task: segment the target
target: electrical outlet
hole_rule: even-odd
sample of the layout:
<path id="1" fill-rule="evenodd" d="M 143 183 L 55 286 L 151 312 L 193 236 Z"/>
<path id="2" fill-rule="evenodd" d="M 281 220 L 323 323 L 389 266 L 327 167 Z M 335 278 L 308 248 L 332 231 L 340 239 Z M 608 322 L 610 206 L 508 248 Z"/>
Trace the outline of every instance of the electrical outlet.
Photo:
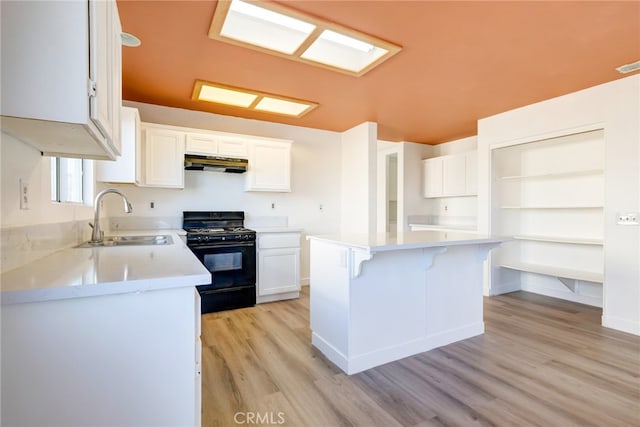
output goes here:
<path id="1" fill-rule="evenodd" d="M 28 181 L 26 181 L 22 179 L 19 180 L 20 186 L 20 209 L 25 210 L 29 210 L 30 198 L 29 185 Z"/>
<path id="2" fill-rule="evenodd" d="M 622 212 L 617 214 L 617 224 L 620 225 L 639 225 L 640 223 L 638 221 L 639 216 L 640 216 L 638 212 Z"/>
<path id="3" fill-rule="evenodd" d="M 156 205 L 154 201 L 150 201 L 149 204 L 149 208 L 151 209 L 155 209 Z"/>
<path id="4" fill-rule="evenodd" d="M 275 202 L 271 202 L 271 209 L 275 209 Z"/>

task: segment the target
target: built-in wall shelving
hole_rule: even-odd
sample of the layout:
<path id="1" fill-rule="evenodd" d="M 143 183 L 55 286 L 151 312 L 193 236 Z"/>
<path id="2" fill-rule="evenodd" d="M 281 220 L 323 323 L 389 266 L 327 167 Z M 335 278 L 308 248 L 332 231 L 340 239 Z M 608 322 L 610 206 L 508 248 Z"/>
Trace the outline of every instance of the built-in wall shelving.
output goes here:
<path id="1" fill-rule="evenodd" d="M 524 209 L 535 210 L 543 210 L 556 209 L 560 210 L 583 209 L 602 209 L 604 206 L 601 204 L 595 204 L 591 205 L 565 205 L 561 206 L 543 205 L 521 206 L 523 205 L 509 206 L 500 206 L 501 209 L 519 209 L 526 210 Z"/>
<path id="2" fill-rule="evenodd" d="M 538 179 L 552 179 L 568 177 L 574 176 L 593 175 L 602 174 L 604 170 L 600 169 L 588 169 L 584 170 L 578 170 L 558 172 L 548 172 L 535 174 L 521 175 L 504 176 L 498 177 L 502 180 L 515 180 Z"/>
<path id="3" fill-rule="evenodd" d="M 599 272 L 594 272 L 564 268 L 556 266 L 552 266 L 528 263 L 520 262 L 515 262 L 513 263 L 505 263 L 501 264 L 501 267 L 521 271 L 546 275 L 569 279 L 585 281 L 598 283 L 602 283 L 603 279 L 603 274 Z"/>
<path id="4" fill-rule="evenodd" d="M 604 238 L 604 135 L 602 130 L 516 144 L 492 150 L 491 160 L 492 186 L 492 207 L 491 230 L 493 234 L 510 236 L 514 238 L 492 253 L 492 293 L 501 293 L 520 289 L 593 305 L 602 305 L 602 283 L 604 279 Z"/>
<path id="5" fill-rule="evenodd" d="M 558 243 L 565 244 L 588 245 L 603 246 L 603 239 L 583 238 L 566 237 L 558 236 L 525 235 L 515 235 L 512 237 L 516 240 L 535 241 L 541 242 Z"/>

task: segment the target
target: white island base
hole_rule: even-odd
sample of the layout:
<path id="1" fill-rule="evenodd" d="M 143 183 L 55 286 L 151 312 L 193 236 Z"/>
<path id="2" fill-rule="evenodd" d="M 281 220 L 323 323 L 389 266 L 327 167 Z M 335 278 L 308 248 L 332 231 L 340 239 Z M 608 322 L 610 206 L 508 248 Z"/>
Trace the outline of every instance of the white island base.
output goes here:
<path id="1" fill-rule="evenodd" d="M 482 281 L 484 261 L 489 251 L 505 240 L 465 234 L 420 231 L 394 235 L 360 236 L 341 236 L 333 238 L 311 236 L 310 295 L 310 307 L 312 342 L 326 357 L 349 375 L 415 354 L 484 333 Z"/>

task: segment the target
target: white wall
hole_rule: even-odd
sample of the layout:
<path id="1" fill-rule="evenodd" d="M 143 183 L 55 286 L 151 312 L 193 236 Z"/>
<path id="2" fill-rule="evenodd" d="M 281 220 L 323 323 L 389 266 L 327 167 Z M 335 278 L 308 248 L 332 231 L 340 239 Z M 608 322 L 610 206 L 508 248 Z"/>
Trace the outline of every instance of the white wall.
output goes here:
<path id="1" fill-rule="evenodd" d="M 470 137 L 464 138 L 440 144 L 433 146 L 432 155 L 428 157 L 435 157 L 447 155 L 458 154 L 477 150 L 477 136 L 472 136 Z"/>
<path id="2" fill-rule="evenodd" d="M 605 269 L 603 313 L 603 325 L 609 327 L 640 335 L 640 226 L 621 226 L 616 224 L 616 212 L 640 211 L 640 75 L 635 75 L 483 119 L 478 122 L 479 173 L 479 231 L 490 232 L 490 152 L 492 147 L 516 143 L 527 140 L 548 138 L 603 127 L 605 136 L 605 168 L 604 247 Z"/>
<path id="3" fill-rule="evenodd" d="M 81 205 L 52 203 L 51 198 L 51 180 L 50 157 L 43 157 L 38 150 L 4 133 L 1 133 L 0 167 L 1 191 L 1 210 L 0 224 L 2 228 L 10 227 L 57 223 L 88 219 L 92 218 L 93 211 L 91 207 Z M 20 210 L 20 192 L 19 179 L 28 180 L 30 197 L 29 210 Z"/>
<path id="4" fill-rule="evenodd" d="M 398 203 L 401 207 L 400 214 L 398 218 L 398 230 L 409 231 L 409 217 L 427 215 L 429 208 L 429 201 L 423 197 L 422 180 L 422 159 L 431 157 L 434 147 L 427 145 L 408 142 L 401 142 L 398 160 L 398 168 L 400 178 L 398 184 Z"/>
<path id="5" fill-rule="evenodd" d="M 377 124 L 369 122 L 365 122 L 342 133 L 342 161 L 341 206 L 342 212 L 340 230 L 344 233 L 375 233 L 377 228 L 377 137 Z"/>
<path id="6" fill-rule="evenodd" d="M 247 222 L 266 217 L 288 217 L 288 226 L 304 228 L 304 234 L 325 234 L 338 232 L 340 226 L 341 150 L 341 134 L 333 132 L 192 111 L 147 104 L 127 102 L 128 106 L 138 108 L 143 122 L 149 122 L 292 140 L 292 172 L 291 179 L 292 189 L 291 193 L 244 192 L 245 175 L 203 171 L 185 171 L 185 188 L 181 190 L 137 187 L 130 185 L 100 184 L 98 189 L 109 187 L 122 189 L 133 205 L 135 216 L 143 216 L 151 220 L 155 218 L 181 217 L 184 210 L 245 210 Z M 112 217 L 123 217 L 121 199 L 114 197 L 105 197 L 105 212 Z M 301 276 L 305 282 L 309 275 L 308 242 L 302 239 Z M 155 209 L 148 208 L 151 201 L 155 202 Z M 275 202 L 275 209 L 270 207 Z"/>

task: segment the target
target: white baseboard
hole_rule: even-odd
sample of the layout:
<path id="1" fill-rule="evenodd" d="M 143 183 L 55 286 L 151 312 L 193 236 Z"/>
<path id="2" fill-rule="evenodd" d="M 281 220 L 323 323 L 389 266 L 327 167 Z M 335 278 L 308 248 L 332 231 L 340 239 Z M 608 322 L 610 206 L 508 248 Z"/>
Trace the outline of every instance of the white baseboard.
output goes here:
<path id="1" fill-rule="evenodd" d="M 349 373 L 348 372 L 348 360 L 346 356 L 332 345 L 314 332 L 312 332 L 312 345 L 319 349 L 327 358 L 345 372 Z"/>
<path id="2" fill-rule="evenodd" d="M 367 353 L 348 357 L 338 350 L 332 345 L 313 331 L 312 336 L 312 344 L 316 347 L 331 361 L 349 375 L 355 374 L 371 368 L 443 346 L 479 335 L 484 334 L 484 322 L 479 322 L 416 339 Z"/>
<path id="3" fill-rule="evenodd" d="M 640 322 L 631 321 L 614 316 L 610 316 L 602 315 L 602 325 L 605 327 L 636 335 L 640 335 Z"/>
<path id="4" fill-rule="evenodd" d="M 301 286 L 309 286 L 310 282 L 310 278 L 308 277 L 304 278 L 301 278 L 301 282 L 300 280 Z"/>
<path id="5" fill-rule="evenodd" d="M 494 284 L 489 291 L 489 295 L 492 296 L 499 295 L 512 292 L 519 291 L 521 290 L 521 285 L 519 281 L 513 281 L 515 282 Z"/>
<path id="6" fill-rule="evenodd" d="M 283 300 L 299 298 L 299 291 L 294 291 L 296 292 L 291 292 L 261 296 L 256 296 L 256 303 L 265 303 Z"/>
<path id="7" fill-rule="evenodd" d="M 586 295 L 577 294 L 569 291 L 560 291 L 553 289 L 541 287 L 527 286 L 523 286 L 521 291 L 524 291 L 546 296 L 552 297 L 565 300 L 583 304 L 598 307 L 602 307 L 602 298 Z"/>

